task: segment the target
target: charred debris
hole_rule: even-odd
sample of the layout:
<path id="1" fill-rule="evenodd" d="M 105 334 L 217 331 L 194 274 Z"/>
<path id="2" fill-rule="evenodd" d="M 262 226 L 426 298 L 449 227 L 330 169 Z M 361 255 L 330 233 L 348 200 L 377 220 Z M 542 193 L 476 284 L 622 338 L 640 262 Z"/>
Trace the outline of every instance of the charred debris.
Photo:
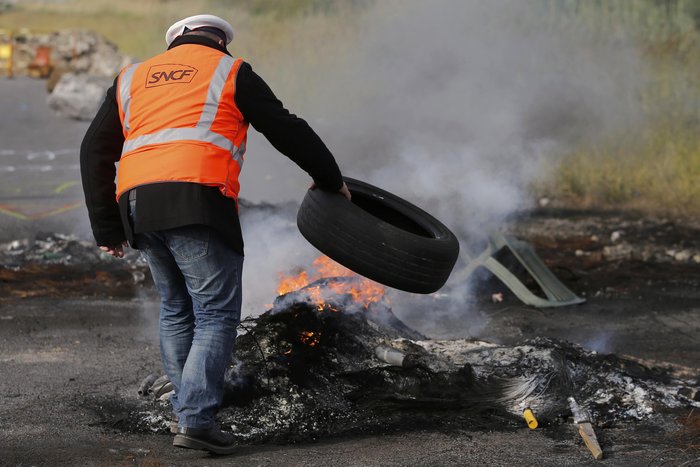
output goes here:
<path id="1" fill-rule="evenodd" d="M 116 259 L 99 251 L 93 240 L 74 234 L 39 231 L 31 237 L 9 238 L 5 234 L 0 241 L 0 301 L 36 297 L 60 298 L 65 297 L 108 297 L 131 298 L 138 294 L 150 274 L 147 264 L 138 251 L 127 248 L 123 259 Z M 267 203 L 253 203 L 240 199 L 240 205 L 243 210 L 242 221 L 251 215 L 273 215 L 293 219 L 296 207 L 291 203 L 274 205 Z"/>
<path id="2" fill-rule="evenodd" d="M 512 347 L 474 340 L 431 340 L 402 323 L 383 300 L 362 304 L 350 293 L 337 293 L 340 284 L 352 288 L 353 277 L 325 278 L 278 297 L 271 309 L 257 318 L 244 320 L 227 377 L 226 407 L 220 412 L 220 422 L 247 443 L 300 441 L 353 432 L 387 432 L 430 427 L 496 429 L 524 427 L 523 413 L 528 409 L 542 426 L 571 423 L 571 398 L 590 415 L 588 422 L 603 428 L 625 420 L 644 420 L 658 411 L 687 407 L 700 407 L 694 388 L 698 381 L 678 379 L 667 370 L 651 369 L 631 360 L 591 352 L 568 342 L 539 338 Z M 160 402 L 146 402 L 131 414 L 131 430 L 167 431 L 170 417 L 167 395 L 160 391 Z M 319 293 L 333 297 L 319 301 Z"/>
<path id="3" fill-rule="evenodd" d="M 516 429 L 526 426 L 523 413 L 529 409 L 540 426 L 555 426 L 572 423 L 571 397 L 587 416 L 579 420 L 601 429 L 628 420 L 646 420 L 661 412 L 700 407 L 697 375 L 644 365 L 631 359 L 596 353 L 570 343 L 552 339 L 538 338 L 507 346 L 472 339 L 430 340 L 398 320 L 381 290 L 374 290 L 355 276 L 325 270 L 302 284 L 291 280 L 266 313 L 243 322 L 227 378 L 226 404 L 220 415 L 220 422 L 247 443 L 298 441 L 357 432 L 386 432 L 434 427 L 441 429 Z M 587 284 L 577 286 L 593 296 L 597 289 L 624 295 L 623 287 L 649 287 L 634 274 L 618 287 L 610 290 L 610 273 L 588 284 L 604 272 L 640 263 L 654 269 L 650 280 L 667 281 L 669 277 L 696 278 L 686 273 L 696 264 L 690 243 L 698 231 L 690 227 L 686 235 L 673 224 L 599 219 L 594 217 L 539 219 L 518 224 L 521 234 L 547 253 L 546 261 L 569 267 Z M 108 296 L 118 291 L 132 298 L 148 274 L 147 266 L 133 250 L 123 262 L 101 255 L 92 243 L 71 235 L 39 234 L 31 239 L 14 240 L 0 244 L 0 300 L 83 295 Z M 94 409 L 106 426 L 132 432 L 168 432 L 171 414 L 167 396 L 172 387 L 161 375 L 161 369 L 152 368 L 153 375 L 136 375 L 145 380 L 132 391 L 135 396 L 104 400 L 82 400 L 80 404 Z M 635 251 L 651 254 L 631 259 L 607 259 L 606 249 L 627 241 Z M 246 211 L 293 216 L 294 206 L 245 205 Z M 691 250 L 688 260 L 670 253 Z"/>
<path id="4" fill-rule="evenodd" d="M 14 240 L 0 244 L 0 301 L 36 297 L 45 297 L 58 298 L 78 295 L 83 297 L 94 296 L 118 296 L 126 298 L 134 296 L 136 287 L 142 284 L 148 273 L 146 264 L 137 252 L 128 249 L 125 261 L 119 261 L 99 252 L 95 245 L 76 236 L 57 233 L 45 233 L 39 232 L 34 237 Z"/>

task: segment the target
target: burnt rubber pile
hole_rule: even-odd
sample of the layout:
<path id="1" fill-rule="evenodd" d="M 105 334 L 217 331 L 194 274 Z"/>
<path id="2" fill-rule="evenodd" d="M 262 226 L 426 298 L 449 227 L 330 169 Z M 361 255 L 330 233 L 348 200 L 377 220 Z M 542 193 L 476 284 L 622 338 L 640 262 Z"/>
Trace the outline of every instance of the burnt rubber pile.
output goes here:
<path id="1" fill-rule="evenodd" d="M 632 360 L 594 353 L 567 342 L 540 338 L 509 347 L 476 340 L 428 340 L 398 320 L 386 303 L 378 302 L 359 306 L 352 296 L 333 292 L 341 284 L 352 282 L 351 278 L 327 278 L 279 297 L 272 308 L 258 318 L 241 323 L 244 333 L 237 341 L 237 347 L 227 378 L 227 404 L 220 414 L 220 422 L 247 443 L 297 441 L 353 432 L 387 432 L 429 427 L 507 429 L 524 426 L 522 411 L 532 409 L 541 426 L 571 423 L 571 410 L 566 398 L 572 397 L 590 413 L 597 426 L 603 427 L 627 420 L 641 420 L 672 409 L 697 407 L 697 379 L 676 377 L 672 369 L 648 368 Z M 169 403 L 147 399 L 114 427 L 129 431 L 167 431 L 170 414 Z M 330 295 L 332 299 L 318 299 Z"/>

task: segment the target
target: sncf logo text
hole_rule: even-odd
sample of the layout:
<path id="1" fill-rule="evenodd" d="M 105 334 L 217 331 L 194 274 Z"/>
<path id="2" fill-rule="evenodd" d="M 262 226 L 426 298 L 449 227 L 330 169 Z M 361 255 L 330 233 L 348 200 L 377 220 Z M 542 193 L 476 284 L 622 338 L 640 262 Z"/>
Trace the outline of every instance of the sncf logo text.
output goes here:
<path id="1" fill-rule="evenodd" d="M 191 82 L 197 72 L 195 68 L 187 65 L 175 64 L 165 64 L 163 65 L 156 65 L 151 67 L 148 72 L 146 82 L 146 87 L 151 87 L 160 86 L 168 84 L 186 84 Z"/>

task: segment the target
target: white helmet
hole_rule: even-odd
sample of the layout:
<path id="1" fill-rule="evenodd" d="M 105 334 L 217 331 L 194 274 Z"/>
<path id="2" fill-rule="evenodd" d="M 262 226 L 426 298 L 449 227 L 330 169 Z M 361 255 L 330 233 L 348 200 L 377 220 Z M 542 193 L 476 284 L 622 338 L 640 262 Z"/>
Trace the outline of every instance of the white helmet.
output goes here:
<path id="1" fill-rule="evenodd" d="M 207 14 L 201 14 L 188 17 L 178 21 L 169 27 L 165 35 L 165 39 L 168 46 L 172 43 L 175 38 L 190 30 L 205 27 L 209 27 L 218 29 L 224 33 L 226 38 L 225 42 L 227 46 L 233 40 L 234 32 L 231 24 L 218 16 Z"/>

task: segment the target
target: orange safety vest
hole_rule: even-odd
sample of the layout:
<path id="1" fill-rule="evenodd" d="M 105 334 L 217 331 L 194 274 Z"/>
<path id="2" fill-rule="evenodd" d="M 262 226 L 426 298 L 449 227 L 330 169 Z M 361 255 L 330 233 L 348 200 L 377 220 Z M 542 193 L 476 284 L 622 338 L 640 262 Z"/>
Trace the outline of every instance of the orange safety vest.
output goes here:
<path id="1" fill-rule="evenodd" d="M 246 145 L 248 124 L 235 104 L 235 79 L 243 59 L 234 59 L 216 49 L 185 43 L 143 62 L 124 68 L 119 75 L 117 97 L 120 117 L 125 138 L 117 174 L 117 200 L 124 192 L 141 185 L 163 182 L 190 182 L 219 187 L 223 195 L 237 199 L 240 186 L 238 181 Z"/>

